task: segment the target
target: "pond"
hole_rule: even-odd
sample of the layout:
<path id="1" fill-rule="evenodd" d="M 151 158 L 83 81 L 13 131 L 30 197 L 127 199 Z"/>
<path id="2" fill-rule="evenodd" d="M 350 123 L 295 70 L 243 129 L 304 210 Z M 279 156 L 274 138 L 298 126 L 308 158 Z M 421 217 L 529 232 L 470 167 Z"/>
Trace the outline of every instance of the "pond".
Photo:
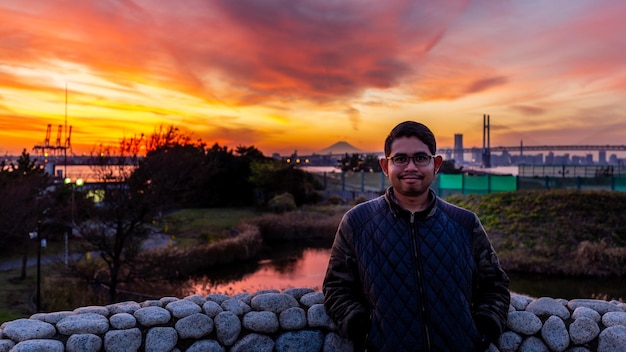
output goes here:
<path id="1" fill-rule="evenodd" d="M 180 282 L 159 285 L 158 289 L 150 288 L 151 295 L 183 297 L 193 294 L 221 293 L 230 295 L 242 292 L 254 293 L 260 290 L 308 287 L 317 290 L 321 290 L 330 252 L 329 245 L 311 247 L 310 243 L 306 248 L 290 245 L 274 248 L 259 261 L 238 265 L 234 265 Z M 592 298 L 608 300 L 621 300 L 626 298 L 626 279 L 600 279 L 559 277 L 508 273 L 511 279 L 511 291 L 535 297 L 545 296 L 568 299 L 581 298 Z"/>

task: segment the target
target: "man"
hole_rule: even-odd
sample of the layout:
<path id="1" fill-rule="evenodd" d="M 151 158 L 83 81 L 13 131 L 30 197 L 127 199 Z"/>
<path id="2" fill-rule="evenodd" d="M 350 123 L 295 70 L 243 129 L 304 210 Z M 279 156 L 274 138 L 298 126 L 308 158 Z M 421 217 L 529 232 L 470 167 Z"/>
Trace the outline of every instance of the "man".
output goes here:
<path id="1" fill-rule="evenodd" d="M 443 160 L 441 156 L 435 156 L 436 142 L 433 133 L 424 124 L 408 121 L 395 126 L 385 141 L 385 158 L 380 160 L 380 164 L 391 185 L 382 196 L 354 207 L 345 214 L 337 230 L 323 286 L 325 308 L 337 325 L 339 333 L 353 342 L 355 350 L 380 351 L 482 351 L 502 333 L 507 317 L 510 298 L 508 277 L 502 269 L 480 221 L 474 213 L 446 202 L 437 196 L 430 187 Z"/>

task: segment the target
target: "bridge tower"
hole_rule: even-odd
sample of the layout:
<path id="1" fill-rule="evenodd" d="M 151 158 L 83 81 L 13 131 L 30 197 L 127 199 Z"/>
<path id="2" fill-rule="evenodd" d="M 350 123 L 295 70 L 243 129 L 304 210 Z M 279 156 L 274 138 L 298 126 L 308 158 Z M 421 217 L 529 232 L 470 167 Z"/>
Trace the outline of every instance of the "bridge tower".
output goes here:
<path id="1" fill-rule="evenodd" d="M 490 115 L 483 115 L 483 148 L 482 157 L 483 167 L 487 168 L 491 167 L 491 157 L 490 134 Z"/>

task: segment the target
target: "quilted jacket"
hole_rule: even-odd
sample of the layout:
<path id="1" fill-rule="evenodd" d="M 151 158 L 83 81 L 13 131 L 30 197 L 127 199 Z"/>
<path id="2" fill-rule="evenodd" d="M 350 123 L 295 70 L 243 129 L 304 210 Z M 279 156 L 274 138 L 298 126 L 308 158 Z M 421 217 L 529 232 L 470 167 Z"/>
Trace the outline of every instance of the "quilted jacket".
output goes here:
<path id="1" fill-rule="evenodd" d="M 484 346 L 484 337 L 494 340 L 503 332 L 510 300 L 509 279 L 501 268 L 495 253 L 478 218 L 474 213 L 451 204 L 436 196 L 431 189 L 431 204 L 424 212 L 412 213 L 401 208 L 393 199 L 393 191 L 390 187 L 385 195 L 358 205 L 345 214 L 336 234 L 323 287 L 325 308 L 336 323 L 340 334 L 352 340 L 357 350 L 364 348 L 368 351 L 475 351 Z"/>

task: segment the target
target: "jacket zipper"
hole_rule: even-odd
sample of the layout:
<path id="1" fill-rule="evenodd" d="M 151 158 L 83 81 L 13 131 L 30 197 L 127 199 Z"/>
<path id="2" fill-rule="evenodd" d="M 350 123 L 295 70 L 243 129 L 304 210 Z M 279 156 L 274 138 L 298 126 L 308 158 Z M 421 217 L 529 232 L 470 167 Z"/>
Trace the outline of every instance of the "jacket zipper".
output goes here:
<path id="1" fill-rule="evenodd" d="M 421 273 L 422 266 L 419 253 L 417 244 L 418 240 L 418 234 L 416 229 L 417 227 L 415 223 L 415 213 L 411 211 L 410 216 L 410 224 L 413 249 L 413 253 L 415 260 L 417 264 L 416 272 L 417 276 L 418 292 L 421 305 L 422 320 L 424 325 L 424 330 L 426 338 L 427 347 L 427 351 L 431 351 L 431 339 L 429 330 L 428 315 L 426 308 L 426 304 L 423 285 L 422 278 L 422 271 Z"/>

